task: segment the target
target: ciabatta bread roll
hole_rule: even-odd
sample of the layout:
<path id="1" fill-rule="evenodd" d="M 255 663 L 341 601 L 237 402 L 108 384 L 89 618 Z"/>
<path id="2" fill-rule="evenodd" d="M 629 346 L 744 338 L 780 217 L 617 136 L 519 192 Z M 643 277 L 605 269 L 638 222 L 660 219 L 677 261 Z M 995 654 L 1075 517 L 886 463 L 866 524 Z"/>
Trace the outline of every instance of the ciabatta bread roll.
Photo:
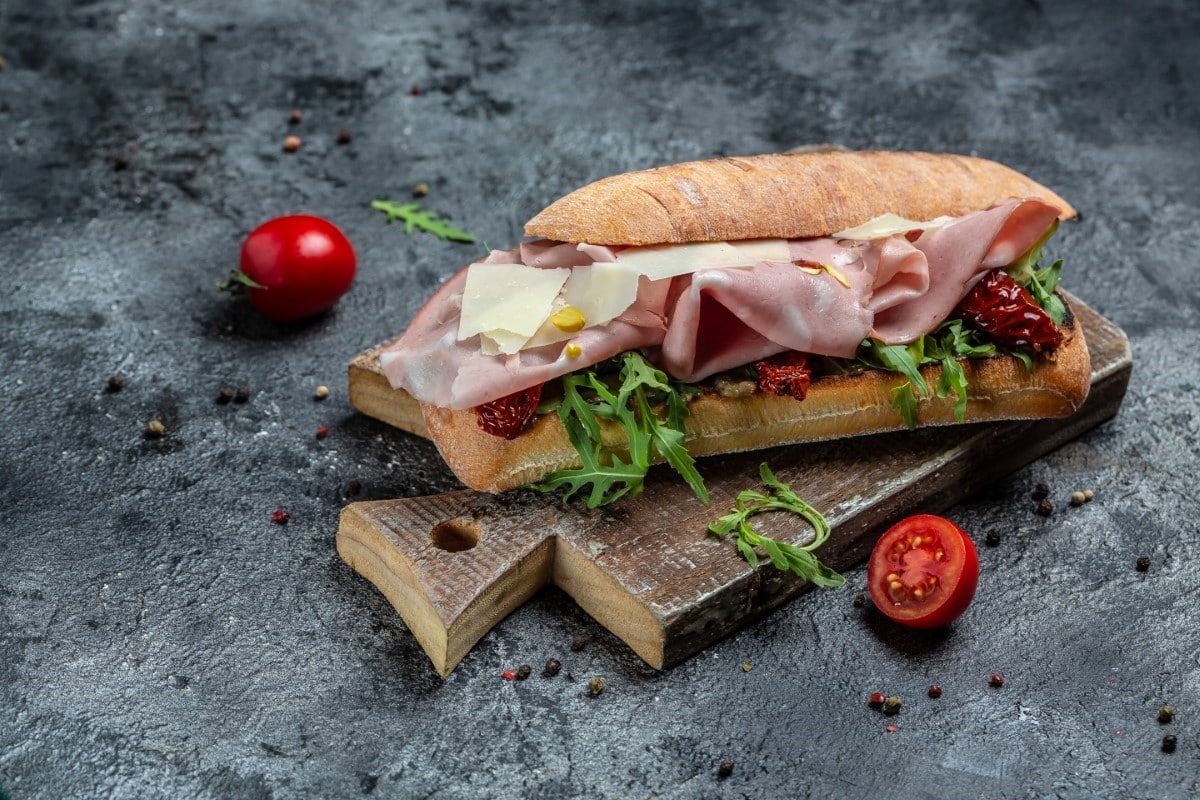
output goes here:
<path id="1" fill-rule="evenodd" d="M 614 393 L 612 360 L 636 351 L 663 373 L 685 405 L 683 445 L 693 457 L 929 425 L 1064 416 L 1080 408 L 1089 390 L 1090 364 L 1083 333 L 1054 290 L 1059 268 L 1036 265 L 1043 242 L 1076 211 L 1053 191 L 1002 165 L 971 157 L 920 153 L 835 152 L 755 156 L 686 163 L 607 178 L 571 193 L 536 215 L 525 228 L 534 240 L 510 251 L 494 251 L 449 280 L 415 317 L 408 331 L 379 359 L 391 384 L 419 400 L 429 434 L 453 472 L 471 488 L 494 492 L 539 481 L 584 464 L 560 413 L 533 413 L 533 406 L 557 396 L 564 375 L 604 374 Z M 627 427 L 606 417 L 604 400 L 583 381 L 602 441 L 594 443 L 602 461 L 629 462 Z M 766 378 L 775 363 L 786 363 L 784 383 Z M 649 410 L 663 426 L 668 416 L 664 406 Z"/>

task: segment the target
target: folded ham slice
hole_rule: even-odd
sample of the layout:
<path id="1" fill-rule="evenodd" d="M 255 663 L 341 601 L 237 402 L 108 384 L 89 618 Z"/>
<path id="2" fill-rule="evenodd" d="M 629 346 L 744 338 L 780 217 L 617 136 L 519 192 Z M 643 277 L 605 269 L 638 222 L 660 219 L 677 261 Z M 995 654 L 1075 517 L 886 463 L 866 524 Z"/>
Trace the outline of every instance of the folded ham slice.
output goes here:
<path id="1" fill-rule="evenodd" d="M 871 242 L 825 238 L 793 240 L 787 244 L 791 263 L 761 261 L 750 267 L 714 268 L 660 280 L 640 279 L 635 302 L 612 321 L 583 329 L 571 337 L 572 349 L 559 342 L 504 355 L 483 355 L 477 335 L 458 342 L 459 315 L 467 270 L 460 271 L 438 290 L 414 318 L 407 332 L 381 355 L 381 364 L 390 382 L 423 402 L 452 409 L 469 408 L 592 365 L 627 350 L 642 349 L 673 378 L 691 382 L 787 350 L 850 358 L 867 335 L 891 344 L 907 343 L 936 328 L 987 271 L 1010 263 L 1041 239 L 1060 212 L 1057 207 L 1036 199 L 1014 199 L 985 211 L 968 214 L 913 238 L 897 235 Z M 621 249 L 535 240 L 508 251 L 493 251 L 485 261 L 548 268 L 573 267 L 618 260 Z"/>

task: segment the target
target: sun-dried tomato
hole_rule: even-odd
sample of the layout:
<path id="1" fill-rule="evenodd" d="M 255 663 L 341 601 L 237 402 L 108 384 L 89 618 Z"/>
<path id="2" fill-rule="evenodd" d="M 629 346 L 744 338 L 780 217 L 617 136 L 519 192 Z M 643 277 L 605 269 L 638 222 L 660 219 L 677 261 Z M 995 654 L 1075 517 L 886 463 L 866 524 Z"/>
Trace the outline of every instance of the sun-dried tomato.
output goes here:
<path id="1" fill-rule="evenodd" d="M 487 433 L 510 440 L 514 439 L 526 429 L 533 419 L 540 400 L 543 385 L 539 384 L 497 399 L 476 407 L 477 420 L 480 427 Z"/>
<path id="2" fill-rule="evenodd" d="M 959 304 L 956 314 L 970 325 L 989 334 L 996 344 L 1009 348 L 1030 348 L 1036 351 L 1053 350 L 1062 343 L 1063 333 L 1050 317 L 1037 303 L 1030 292 L 1018 284 L 1004 270 L 992 270 L 978 283 Z"/>
<path id="3" fill-rule="evenodd" d="M 770 394 L 791 396 L 798 400 L 804 400 L 811 381 L 811 370 L 808 366 L 808 355 L 800 352 L 789 351 L 755 363 L 759 389 Z"/>

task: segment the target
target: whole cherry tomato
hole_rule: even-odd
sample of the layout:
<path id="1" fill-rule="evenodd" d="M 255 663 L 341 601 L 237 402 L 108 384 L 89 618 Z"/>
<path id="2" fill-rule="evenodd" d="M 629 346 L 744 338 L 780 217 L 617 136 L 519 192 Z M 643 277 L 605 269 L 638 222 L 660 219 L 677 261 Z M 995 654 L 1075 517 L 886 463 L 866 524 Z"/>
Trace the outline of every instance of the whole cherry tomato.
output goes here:
<path id="1" fill-rule="evenodd" d="M 932 628 L 947 625 L 963 613 L 973 598 L 978 583 L 979 568 L 976 548 L 967 534 L 946 518 L 927 514 L 908 517 L 887 530 L 875 545 L 868 564 L 868 589 L 873 602 L 882 613 L 897 622 L 915 628 Z"/>
<path id="2" fill-rule="evenodd" d="M 319 217 L 307 215 L 290 215 L 271 219 L 253 230 L 242 244 L 238 272 L 232 281 L 244 285 L 251 303 L 266 317 L 280 321 L 292 321 L 312 316 L 333 306 L 348 291 L 356 272 L 356 254 L 347 237 L 333 224 Z"/>

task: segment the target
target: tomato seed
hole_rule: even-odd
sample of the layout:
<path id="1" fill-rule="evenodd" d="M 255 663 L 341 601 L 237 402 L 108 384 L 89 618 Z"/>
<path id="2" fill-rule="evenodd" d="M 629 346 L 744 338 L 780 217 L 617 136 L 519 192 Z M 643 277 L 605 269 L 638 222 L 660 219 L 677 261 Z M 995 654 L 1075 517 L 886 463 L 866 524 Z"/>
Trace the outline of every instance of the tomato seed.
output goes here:
<path id="1" fill-rule="evenodd" d="M 287 511 L 282 509 L 278 509 L 272 512 L 271 517 L 272 521 L 277 524 L 283 525 L 288 523 L 290 519 L 290 513 Z"/>
<path id="2" fill-rule="evenodd" d="M 990 687 L 999 688 L 1003 686 L 1005 682 L 1005 680 L 1003 676 L 997 673 L 990 676 L 988 682 Z"/>

